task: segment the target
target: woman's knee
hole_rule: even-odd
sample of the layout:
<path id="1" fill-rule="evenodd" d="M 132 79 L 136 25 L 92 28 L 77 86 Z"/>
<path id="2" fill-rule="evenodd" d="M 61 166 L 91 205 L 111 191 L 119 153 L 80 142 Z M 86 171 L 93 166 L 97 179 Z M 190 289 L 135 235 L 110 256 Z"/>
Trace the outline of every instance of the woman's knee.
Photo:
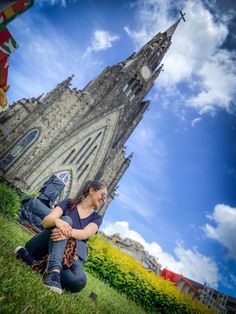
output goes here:
<path id="1" fill-rule="evenodd" d="M 83 275 L 75 281 L 73 287 L 74 285 L 72 293 L 73 292 L 78 292 L 80 291 L 86 286 L 87 282 L 87 278 L 85 274 L 83 272 Z"/>
<path id="2" fill-rule="evenodd" d="M 69 223 L 70 226 L 74 225 L 73 224 L 71 217 L 67 216 L 64 216 L 60 217 L 60 219 L 68 223 Z"/>
<path id="3" fill-rule="evenodd" d="M 71 292 L 75 293 L 80 291 L 86 286 L 87 282 L 87 278 L 84 272 L 79 275 L 81 276 L 78 276 L 65 287 L 63 288 L 65 288 Z"/>

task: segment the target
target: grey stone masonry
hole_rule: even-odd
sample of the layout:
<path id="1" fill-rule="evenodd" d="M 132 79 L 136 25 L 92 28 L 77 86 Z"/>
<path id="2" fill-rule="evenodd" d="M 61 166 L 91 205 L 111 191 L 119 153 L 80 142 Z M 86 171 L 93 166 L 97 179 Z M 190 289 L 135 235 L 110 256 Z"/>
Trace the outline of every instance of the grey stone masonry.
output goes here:
<path id="1" fill-rule="evenodd" d="M 24 192 L 35 192 L 49 176 L 53 174 L 59 175 L 62 173 L 67 176 L 66 191 L 64 195 L 72 197 L 85 180 L 94 178 L 105 181 L 108 188 L 108 202 L 100 211 L 104 214 L 107 207 L 116 194 L 117 185 L 120 179 L 130 164 L 132 156 L 126 157 L 124 147 L 125 143 L 142 118 L 149 105 L 148 101 L 143 100 L 153 86 L 162 68 L 161 61 L 171 44 L 171 38 L 180 20 L 179 20 L 165 32 L 156 35 L 136 53 L 116 65 L 109 66 L 96 78 L 88 83 L 83 90 L 71 89 L 70 87 L 72 76 L 60 83 L 48 94 L 29 99 L 22 99 L 13 104 L 4 112 L 0 113 L 0 175 L 12 184 Z"/>

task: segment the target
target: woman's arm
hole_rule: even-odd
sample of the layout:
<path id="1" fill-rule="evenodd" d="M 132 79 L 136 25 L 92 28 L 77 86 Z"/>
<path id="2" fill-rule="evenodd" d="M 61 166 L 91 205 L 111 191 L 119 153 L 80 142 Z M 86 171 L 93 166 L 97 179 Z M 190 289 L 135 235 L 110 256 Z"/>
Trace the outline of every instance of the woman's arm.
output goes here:
<path id="1" fill-rule="evenodd" d="M 89 223 L 84 229 L 72 229 L 71 232 L 71 236 L 64 236 L 66 235 L 62 233 L 61 230 L 57 229 L 57 228 L 52 231 L 52 233 L 51 237 L 52 241 L 58 241 L 66 239 L 71 237 L 77 240 L 85 240 L 89 238 L 95 234 L 97 232 L 98 228 L 97 224 L 93 223 Z"/>
<path id="2" fill-rule="evenodd" d="M 62 209 L 58 206 L 57 206 L 46 216 L 45 216 L 42 222 L 43 227 L 45 228 L 49 228 L 55 226 L 55 220 L 61 217 L 63 213 Z"/>
<path id="3" fill-rule="evenodd" d="M 80 230 L 76 229 L 72 229 L 71 236 L 73 238 L 77 240 L 85 240 L 89 238 L 95 234 L 98 230 L 98 225 L 92 222 L 85 227 L 85 228 Z"/>
<path id="4" fill-rule="evenodd" d="M 66 222 L 60 219 L 63 213 L 63 210 L 58 206 L 57 206 L 43 219 L 42 224 L 44 228 L 49 228 L 55 226 L 61 230 L 63 234 L 67 237 L 71 237 L 71 231 L 72 229 L 70 225 Z"/>

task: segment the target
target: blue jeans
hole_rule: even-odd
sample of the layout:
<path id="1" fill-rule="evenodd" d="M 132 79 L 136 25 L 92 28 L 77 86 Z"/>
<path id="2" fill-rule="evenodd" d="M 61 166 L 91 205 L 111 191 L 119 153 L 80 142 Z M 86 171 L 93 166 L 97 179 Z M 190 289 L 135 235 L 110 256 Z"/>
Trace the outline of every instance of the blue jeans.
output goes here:
<path id="1" fill-rule="evenodd" d="M 27 242 L 25 246 L 28 252 L 33 259 L 38 260 L 43 259 L 41 258 L 49 253 L 48 270 L 49 271 L 56 268 L 60 270 L 61 276 L 61 284 L 63 288 L 72 292 L 78 292 L 84 288 L 87 282 L 86 276 L 82 268 L 83 266 L 83 261 L 79 258 L 72 264 L 71 268 L 63 268 L 62 263 L 64 252 L 67 244 L 67 240 L 55 241 L 51 241 L 50 237 L 51 235 L 51 229 L 46 229 L 39 234 L 35 236 Z M 72 226 L 72 219 L 68 216 L 64 216 L 59 218 L 67 222 Z"/>

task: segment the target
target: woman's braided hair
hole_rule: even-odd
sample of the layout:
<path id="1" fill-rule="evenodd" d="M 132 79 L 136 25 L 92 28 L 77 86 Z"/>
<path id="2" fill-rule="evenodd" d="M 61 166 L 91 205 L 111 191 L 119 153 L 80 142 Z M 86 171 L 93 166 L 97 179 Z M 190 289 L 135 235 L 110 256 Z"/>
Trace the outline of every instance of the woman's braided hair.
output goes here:
<path id="1" fill-rule="evenodd" d="M 87 180 L 77 193 L 75 197 L 69 200 L 68 206 L 68 210 L 71 211 L 76 208 L 76 206 L 84 200 L 89 194 L 90 188 L 93 188 L 95 192 L 96 191 L 97 191 L 107 186 L 102 182 L 95 180 Z"/>

